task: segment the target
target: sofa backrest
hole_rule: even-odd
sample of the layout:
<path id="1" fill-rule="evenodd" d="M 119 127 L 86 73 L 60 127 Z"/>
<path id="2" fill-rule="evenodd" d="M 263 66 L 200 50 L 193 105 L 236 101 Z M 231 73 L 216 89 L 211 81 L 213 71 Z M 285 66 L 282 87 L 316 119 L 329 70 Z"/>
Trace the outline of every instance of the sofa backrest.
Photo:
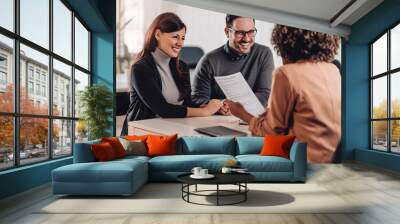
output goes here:
<path id="1" fill-rule="evenodd" d="M 236 140 L 236 155 L 251 154 L 259 154 L 263 146 L 264 140 L 264 138 L 262 137 L 237 137 Z"/>
<path id="2" fill-rule="evenodd" d="M 177 142 L 177 154 L 186 154 L 190 155 L 201 154 L 220 154 L 235 155 L 235 139 L 232 137 L 216 137 L 194 136 L 187 136 L 185 137 L 181 137 Z"/>
<path id="3" fill-rule="evenodd" d="M 75 143 L 74 151 L 73 156 L 73 163 L 77 163 L 94 162 L 96 161 L 94 155 L 91 150 L 91 145 L 100 143 L 100 140 L 94 140 L 92 141 L 88 141 L 79 143 Z"/>
<path id="4" fill-rule="evenodd" d="M 185 154 L 189 155 L 204 154 L 223 154 L 235 156 L 235 155 L 254 154 L 259 154 L 263 146 L 264 141 L 264 137 L 236 137 L 236 139 L 233 137 L 217 137 L 195 136 L 186 136 L 178 139 L 176 144 L 177 154 L 180 155 Z M 90 145 L 100 143 L 100 140 L 95 140 L 79 143 L 75 143 L 75 146 L 73 159 L 74 163 L 92 162 L 96 161 L 91 149 Z M 292 149 L 299 146 L 297 141 L 292 145 Z"/>
<path id="5" fill-rule="evenodd" d="M 192 136 L 184 137 L 178 139 L 176 144 L 177 154 L 186 154 L 190 155 L 201 154 L 220 154 L 235 155 L 235 139 L 232 137 L 214 137 Z M 95 141 L 90 141 L 78 143 L 75 143 L 75 146 L 73 158 L 74 163 L 95 162 L 96 160 L 91 150 L 91 144 L 96 144 L 100 143 L 100 140 L 93 140 Z"/>

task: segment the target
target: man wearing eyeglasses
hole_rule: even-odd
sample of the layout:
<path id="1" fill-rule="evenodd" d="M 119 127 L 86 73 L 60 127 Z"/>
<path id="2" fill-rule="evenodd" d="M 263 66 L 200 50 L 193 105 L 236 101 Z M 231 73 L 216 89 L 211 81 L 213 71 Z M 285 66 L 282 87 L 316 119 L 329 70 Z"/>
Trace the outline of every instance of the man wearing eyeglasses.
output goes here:
<path id="1" fill-rule="evenodd" d="M 271 50 L 266 46 L 255 43 L 255 37 L 257 33 L 255 22 L 253 18 L 238 16 L 227 14 L 226 19 L 226 26 L 224 30 L 228 40 L 226 44 L 208 53 L 200 59 L 195 70 L 194 85 L 192 96 L 194 102 L 199 105 L 204 105 L 211 99 L 225 99 L 225 96 L 214 79 L 215 76 L 224 76 L 236 73 L 241 72 L 255 94 L 262 104 L 266 105 L 269 97 L 272 78 L 272 72 L 274 68 L 273 56 Z M 226 115 L 230 115 L 229 107 L 226 103 L 219 111 L 220 114 Z"/>

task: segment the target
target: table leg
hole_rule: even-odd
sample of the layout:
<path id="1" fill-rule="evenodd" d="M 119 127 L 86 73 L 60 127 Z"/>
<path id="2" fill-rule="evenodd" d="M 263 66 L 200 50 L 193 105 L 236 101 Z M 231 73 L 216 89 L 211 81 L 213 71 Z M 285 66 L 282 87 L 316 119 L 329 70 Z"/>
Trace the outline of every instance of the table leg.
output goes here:
<path id="1" fill-rule="evenodd" d="M 184 199 L 184 185 L 182 182 L 181 189 L 182 199 Z"/>
<path id="2" fill-rule="evenodd" d="M 219 206 L 219 184 L 217 184 L 217 206 Z"/>
<path id="3" fill-rule="evenodd" d="M 197 192 L 198 191 L 197 186 L 197 184 L 195 184 L 195 192 Z"/>
<path id="4" fill-rule="evenodd" d="M 247 181 L 245 184 L 245 201 L 247 201 L 247 191 L 248 193 L 247 185 Z"/>
<path id="5" fill-rule="evenodd" d="M 190 192 L 190 184 L 188 184 L 187 187 L 187 192 L 188 190 L 187 197 L 187 201 L 190 202 L 189 198 Z"/>

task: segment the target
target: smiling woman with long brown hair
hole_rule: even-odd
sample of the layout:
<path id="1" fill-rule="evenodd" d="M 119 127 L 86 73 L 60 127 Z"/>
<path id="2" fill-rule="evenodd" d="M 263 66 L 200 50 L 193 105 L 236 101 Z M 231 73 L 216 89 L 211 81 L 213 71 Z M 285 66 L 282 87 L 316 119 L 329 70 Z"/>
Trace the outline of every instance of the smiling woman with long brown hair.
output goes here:
<path id="1" fill-rule="evenodd" d="M 222 105 L 222 102 L 218 100 L 211 100 L 208 104 L 201 108 L 197 108 L 191 101 L 191 92 L 189 71 L 187 67 L 183 62 L 179 60 L 179 53 L 184 44 L 186 32 L 186 27 L 179 17 L 173 13 L 163 13 L 156 17 L 145 34 L 145 39 L 143 49 L 139 52 L 131 69 L 130 105 L 124 123 L 121 135 L 128 134 L 127 122 L 158 117 L 171 118 L 177 118 L 199 116 L 209 116 L 217 112 Z"/>

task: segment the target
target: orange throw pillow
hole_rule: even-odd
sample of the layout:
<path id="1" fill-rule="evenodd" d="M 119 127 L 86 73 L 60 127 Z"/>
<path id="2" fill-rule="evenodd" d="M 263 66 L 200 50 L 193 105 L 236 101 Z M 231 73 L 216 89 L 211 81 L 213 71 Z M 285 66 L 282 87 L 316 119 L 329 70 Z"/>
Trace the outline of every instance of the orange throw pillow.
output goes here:
<path id="1" fill-rule="evenodd" d="M 118 158 L 125 157 L 126 155 L 126 151 L 123 146 L 120 142 L 118 138 L 116 137 L 103 137 L 101 140 L 101 142 L 106 142 L 110 143 L 117 157 Z"/>
<path id="2" fill-rule="evenodd" d="M 162 136 L 150 135 L 148 136 L 146 141 L 148 149 L 148 156 L 155 157 L 153 156 L 170 155 L 175 155 L 176 153 L 176 147 L 177 134 L 169 136 Z"/>
<path id="3" fill-rule="evenodd" d="M 284 135 L 266 135 L 264 138 L 264 144 L 262 149 L 260 153 L 260 155 L 265 156 L 278 156 L 283 157 L 289 159 L 290 151 L 290 149 L 296 137 L 292 135 L 282 136 Z"/>
<path id="4" fill-rule="evenodd" d="M 117 157 L 113 148 L 111 144 L 107 142 L 103 142 L 98 144 L 93 144 L 91 145 L 91 149 L 96 159 L 96 160 L 101 162 L 103 161 L 107 161 L 112 160 L 117 158 Z"/>
<path id="5" fill-rule="evenodd" d="M 145 142 L 149 135 L 129 135 L 122 137 L 125 138 L 127 140 L 131 141 L 135 141 L 139 140 Z"/>

